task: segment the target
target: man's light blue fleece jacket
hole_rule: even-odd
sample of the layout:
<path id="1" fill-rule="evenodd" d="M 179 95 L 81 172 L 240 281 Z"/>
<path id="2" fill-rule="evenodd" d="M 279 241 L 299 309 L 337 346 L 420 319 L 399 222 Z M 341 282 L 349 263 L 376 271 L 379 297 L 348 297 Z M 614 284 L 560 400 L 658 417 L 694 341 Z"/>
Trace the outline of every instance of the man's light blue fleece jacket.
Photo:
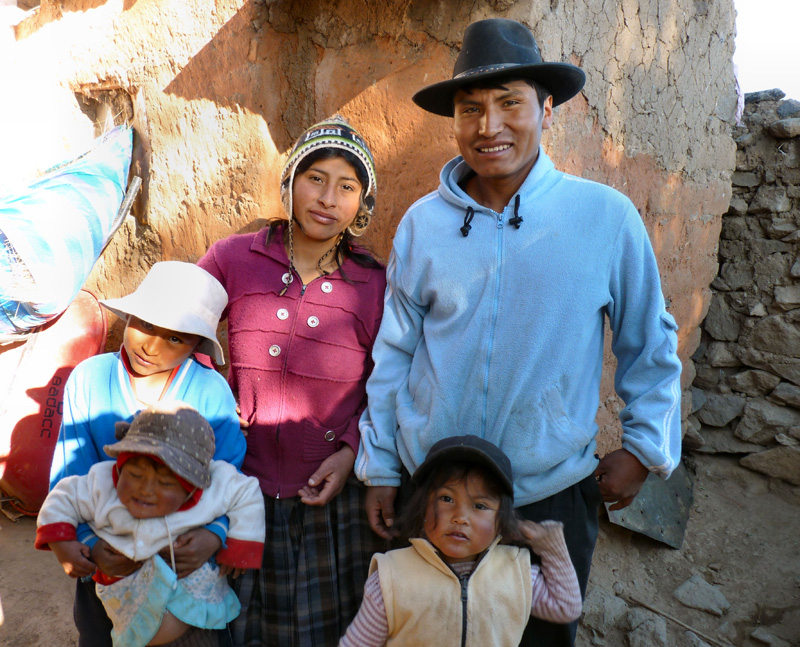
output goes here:
<path id="1" fill-rule="evenodd" d="M 594 471 L 600 382 L 603 359 L 604 317 L 609 319 L 617 365 L 614 387 L 626 405 L 620 414 L 623 430 L 622 444 L 650 470 L 666 478 L 677 465 L 680 455 L 680 373 L 675 320 L 665 309 L 656 259 L 639 214 L 629 199 L 610 187 L 558 172 L 541 148 L 538 160 L 518 192 L 501 214 L 475 203 L 458 184 L 472 172 L 460 157 L 450 161 L 441 172 L 439 189 L 413 204 L 398 226 L 388 267 L 385 312 L 373 352 L 375 368 L 367 384 L 368 404 L 360 423 L 362 441 L 356 463 L 356 475 L 369 486 L 399 486 L 401 463 L 413 474 L 434 442 L 451 435 L 474 434 L 494 442 L 510 457 L 514 470 L 515 506 L 540 500 L 573 485 Z M 460 230 L 471 208 L 474 212 L 467 237 Z M 519 227 L 509 223 L 518 203 Z"/>

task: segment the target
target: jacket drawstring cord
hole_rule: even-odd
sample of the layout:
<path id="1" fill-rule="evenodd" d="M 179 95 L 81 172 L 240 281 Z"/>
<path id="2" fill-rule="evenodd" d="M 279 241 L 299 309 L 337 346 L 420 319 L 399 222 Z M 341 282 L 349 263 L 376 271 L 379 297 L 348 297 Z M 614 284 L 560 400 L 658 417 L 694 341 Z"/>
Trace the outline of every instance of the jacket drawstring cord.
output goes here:
<path id="1" fill-rule="evenodd" d="M 519 215 L 519 208 L 521 199 L 518 193 L 515 198 L 514 213 L 514 217 L 509 219 L 509 224 L 514 225 L 516 229 L 520 229 L 520 225 L 523 221 L 523 217 Z"/>
<path id="2" fill-rule="evenodd" d="M 470 224 L 474 216 L 474 211 L 472 207 L 467 207 L 467 208 L 464 220 L 464 225 L 459 229 L 464 237 L 467 237 L 471 228 Z"/>

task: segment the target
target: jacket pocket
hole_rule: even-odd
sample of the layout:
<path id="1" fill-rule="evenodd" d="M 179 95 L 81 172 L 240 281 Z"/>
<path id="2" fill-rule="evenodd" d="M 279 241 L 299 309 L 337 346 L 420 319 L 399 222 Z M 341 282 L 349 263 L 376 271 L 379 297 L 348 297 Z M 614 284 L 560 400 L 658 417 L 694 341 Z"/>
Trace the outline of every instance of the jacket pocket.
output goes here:
<path id="1" fill-rule="evenodd" d="M 307 419 L 303 425 L 303 460 L 309 462 L 321 462 L 336 452 L 340 446 L 340 439 L 344 434 L 348 426 L 349 420 L 343 424 L 336 427 L 322 426 L 315 422 Z"/>
<path id="2" fill-rule="evenodd" d="M 540 474 L 560 464 L 587 446 L 594 437 L 595 426 L 591 424 L 587 430 L 573 422 L 567 413 L 557 386 L 550 386 L 529 407 L 519 407 L 503 439 L 503 447 L 515 465 L 524 466 L 523 474 Z"/>

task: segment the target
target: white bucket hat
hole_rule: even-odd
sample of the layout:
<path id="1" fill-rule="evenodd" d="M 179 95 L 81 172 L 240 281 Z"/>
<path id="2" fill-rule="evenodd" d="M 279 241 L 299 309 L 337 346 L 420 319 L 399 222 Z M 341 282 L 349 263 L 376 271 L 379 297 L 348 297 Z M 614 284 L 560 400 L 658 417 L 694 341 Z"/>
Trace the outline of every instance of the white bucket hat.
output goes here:
<path id="1" fill-rule="evenodd" d="M 203 338 L 197 348 L 197 352 L 210 355 L 218 365 L 224 364 L 223 350 L 217 339 L 216 330 L 222 313 L 228 302 L 227 293 L 219 281 L 204 269 L 191 263 L 175 261 L 166 261 L 154 264 L 140 285 L 132 294 L 116 299 L 100 300 L 101 304 L 122 319 L 132 315 L 156 326 L 179 332 L 198 335 Z"/>

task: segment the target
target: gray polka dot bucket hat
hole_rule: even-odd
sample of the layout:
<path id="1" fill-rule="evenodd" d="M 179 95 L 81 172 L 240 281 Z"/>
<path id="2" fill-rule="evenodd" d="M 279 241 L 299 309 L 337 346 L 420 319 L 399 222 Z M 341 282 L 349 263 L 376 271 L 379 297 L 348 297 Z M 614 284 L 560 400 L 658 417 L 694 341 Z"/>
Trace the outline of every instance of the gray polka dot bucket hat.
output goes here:
<path id="1" fill-rule="evenodd" d="M 177 475 L 198 488 L 207 488 L 211 481 L 209 465 L 215 450 L 214 434 L 211 425 L 195 409 L 184 403 L 176 401 L 162 401 L 140 411 L 131 423 L 116 422 L 115 433 L 118 442 L 104 447 L 105 452 L 112 458 L 118 457 L 120 453 L 129 452 L 157 457 Z"/>

